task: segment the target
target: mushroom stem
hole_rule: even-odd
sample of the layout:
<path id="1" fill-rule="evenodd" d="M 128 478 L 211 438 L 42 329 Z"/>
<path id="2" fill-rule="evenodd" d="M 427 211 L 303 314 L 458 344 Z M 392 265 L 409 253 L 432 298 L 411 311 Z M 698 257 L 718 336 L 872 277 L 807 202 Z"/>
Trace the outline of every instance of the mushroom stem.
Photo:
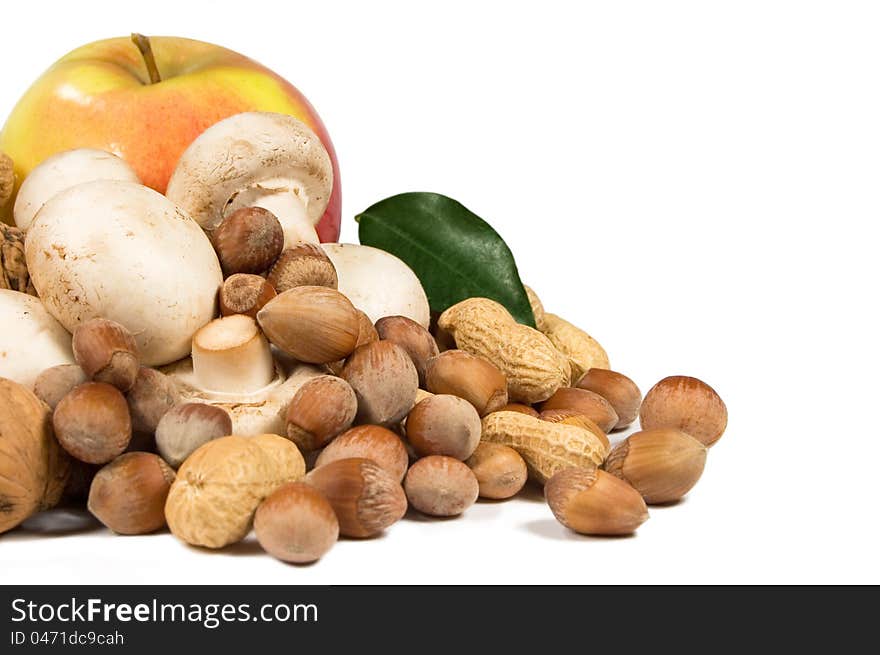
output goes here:
<path id="1" fill-rule="evenodd" d="M 285 250 L 298 242 L 319 243 L 319 239 L 308 213 L 309 199 L 302 184 L 294 180 L 278 178 L 260 181 L 239 192 L 228 205 L 224 213 L 226 216 L 243 207 L 260 207 L 273 213 L 278 219 L 283 229 Z"/>
<path id="2" fill-rule="evenodd" d="M 144 61 L 150 80 L 150 84 L 155 84 L 161 82 L 161 77 L 156 64 L 149 37 L 138 33 L 131 33 L 131 39 L 138 49 Z"/>
<path id="3" fill-rule="evenodd" d="M 197 332 L 193 338 L 192 351 L 193 374 L 196 384 L 203 389 L 216 392 L 239 394 L 249 394 L 264 388 L 275 379 L 275 367 L 268 342 L 258 328 L 253 318 L 245 315 L 233 315 L 211 321 Z"/>

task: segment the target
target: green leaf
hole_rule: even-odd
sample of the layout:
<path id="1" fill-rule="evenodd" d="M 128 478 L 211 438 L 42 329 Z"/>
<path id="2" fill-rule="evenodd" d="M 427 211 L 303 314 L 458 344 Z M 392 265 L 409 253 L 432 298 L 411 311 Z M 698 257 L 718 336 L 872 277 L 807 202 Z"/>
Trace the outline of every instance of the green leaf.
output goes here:
<path id="1" fill-rule="evenodd" d="M 427 294 L 432 311 L 441 312 L 460 301 L 472 297 L 486 297 L 503 304 L 518 322 L 535 327 L 534 317 L 511 251 L 497 232 L 485 221 L 451 198 L 436 193 L 412 192 L 390 197 L 373 205 L 358 216 L 360 243 L 387 251 L 407 263 L 419 278 Z"/>

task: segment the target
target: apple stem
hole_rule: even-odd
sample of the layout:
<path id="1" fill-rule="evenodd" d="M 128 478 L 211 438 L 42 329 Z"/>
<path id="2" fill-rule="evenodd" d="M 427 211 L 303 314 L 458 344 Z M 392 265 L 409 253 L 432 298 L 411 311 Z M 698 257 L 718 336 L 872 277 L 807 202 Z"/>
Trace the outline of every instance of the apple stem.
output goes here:
<path id="1" fill-rule="evenodd" d="M 149 37 L 138 33 L 131 33 L 131 41 L 136 45 L 142 56 L 148 72 L 150 80 L 150 84 L 155 84 L 161 81 L 161 77 L 156 64 Z"/>

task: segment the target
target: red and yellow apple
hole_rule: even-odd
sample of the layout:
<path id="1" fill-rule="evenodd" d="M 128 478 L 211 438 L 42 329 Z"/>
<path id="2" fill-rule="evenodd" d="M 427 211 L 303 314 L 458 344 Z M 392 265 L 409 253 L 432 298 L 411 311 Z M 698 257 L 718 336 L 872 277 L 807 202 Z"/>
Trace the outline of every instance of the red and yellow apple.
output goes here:
<path id="1" fill-rule="evenodd" d="M 13 109 L 0 135 L 0 150 L 13 158 L 18 185 L 32 169 L 54 153 L 80 147 L 91 147 L 111 151 L 129 162 L 145 184 L 163 193 L 181 153 L 202 131 L 220 120 L 243 111 L 270 111 L 293 115 L 308 125 L 321 139 L 333 161 L 334 185 L 327 210 L 316 228 L 321 241 L 337 241 L 340 229 L 341 193 L 337 159 L 329 135 L 314 108 L 296 88 L 271 70 L 240 54 L 213 44 L 176 37 L 154 37 L 150 40 L 160 80 L 152 84 L 144 56 L 128 37 L 98 41 L 74 50 L 53 64 L 28 90 Z M 0 218 L 11 223 L 12 200 L 1 210 Z"/>

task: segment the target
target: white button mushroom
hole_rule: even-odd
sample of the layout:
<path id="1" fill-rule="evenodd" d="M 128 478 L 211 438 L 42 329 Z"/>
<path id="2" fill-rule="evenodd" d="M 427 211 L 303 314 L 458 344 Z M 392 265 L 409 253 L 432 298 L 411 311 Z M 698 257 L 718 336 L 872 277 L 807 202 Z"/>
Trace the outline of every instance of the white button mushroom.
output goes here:
<path id="1" fill-rule="evenodd" d="M 37 214 L 28 232 L 24 251 L 33 283 L 47 310 L 70 331 L 85 321 L 98 316 L 119 322 L 135 336 L 143 364 L 150 366 L 166 364 L 189 355 L 192 335 L 215 316 L 217 290 L 223 282 L 220 266 L 210 241 L 194 221 L 162 195 L 137 183 L 105 180 L 85 183 L 66 190 L 49 200 Z"/>
<path id="2" fill-rule="evenodd" d="M 191 215 L 209 234 L 231 213 L 243 207 L 261 207 L 275 214 L 283 228 L 286 248 L 298 241 L 319 242 L 315 227 L 325 211 L 333 185 L 332 165 L 329 155 L 318 137 L 303 123 L 288 115 L 265 112 L 246 112 L 226 118 L 205 130 L 183 153 L 169 181 L 166 196 Z"/>
<path id="3" fill-rule="evenodd" d="M 338 290 L 348 298 L 356 308 L 366 313 L 373 323 L 386 316 L 406 316 L 428 329 L 430 320 L 430 310 L 426 294 L 417 276 L 402 260 L 383 250 L 364 245 L 325 243 L 322 246 L 336 269 L 338 280 Z"/>
<path id="4" fill-rule="evenodd" d="M 293 396 L 305 381 L 328 372 L 320 367 L 291 362 L 289 370 L 273 358 L 271 347 L 253 318 L 245 315 L 233 315 L 213 320 L 196 332 L 192 344 L 192 356 L 162 369 L 176 384 L 184 401 L 216 405 L 226 410 L 232 421 L 232 434 L 251 436 L 263 434 L 286 434 L 286 413 Z"/>
<path id="5" fill-rule="evenodd" d="M 305 382 L 312 378 L 327 374 L 327 370 L 318 366 L 296 363 L 288 376 L 276 360 L 273 379 L 265 386 L 248 391 L 242 389 L 232 392 L 208 388 L 203 385 L 220 382 L 217 386 L 226 386 L 221 383 L 227 372 L 215 362 L 197 357 L 195 363 L 192 358 L 187 358 L 161 369 L 175 382 L 185 402 L 200 402 L 219 406 L 225 409 L 231 417 L 233 434 L 244 436 L 254 436 L 262 434 L 286 435 L 286 419 L 287 409 L 294 395 Z M 264 370 L 260 359 L 251 362 L 255 373 Z M 257 380 L 256 376 L 249 375 L 250 380 Z M 239 362 L 239 368 L 245 366 L 245 362 Z"/>
<path id="6" fill-rule="evenodd" d="M 275 367 L 269 343 L 260 330 L 254 318 L 243 315 L 232 315 L 211 321 L 194 335 L 192 347 L 194 382 L 201 388 L 223 393 L 246 394 L 260 390 L 272 382 L 276 375 Z"/>
<path id="7" fill-rule="evenodd" d="M 0 377 L 10 379 L 30 389 L 39 374 L 45 369 L 62 364 L 75 364 L 71 346 L 71 335 L 46 310 L 36 297 L 12 290 L 0 289 Z"/>
<path id="8" fill-rule="evenodd" d="M 121 158 L 111 153 L 101 150 L 89 148 L 81 148 L 58 153 L 46 159 L 31 171 L 22 184 L 14 205 L 13 214 L 16 225 L 23 230 L 27 230 L 41 207 L 50 199 L 65 189 L 86 182 L 98 180 L 116 180 L 140 183 L 138 176 L 130 165 Z"/>

